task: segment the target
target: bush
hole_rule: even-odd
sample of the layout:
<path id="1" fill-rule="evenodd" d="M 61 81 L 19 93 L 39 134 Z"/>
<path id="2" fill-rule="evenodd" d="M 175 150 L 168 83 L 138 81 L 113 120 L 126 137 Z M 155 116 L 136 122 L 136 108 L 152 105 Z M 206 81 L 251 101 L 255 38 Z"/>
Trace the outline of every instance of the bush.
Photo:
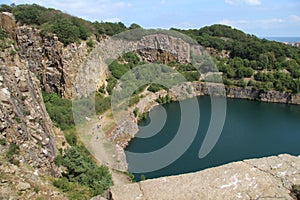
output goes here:
<path id="1" fill-rule="evenodd" d="M 139 95 L 135 95 L 131 97 L 129 101 L 129 107 L 130 107 L 139 102 L 140 98 L 140 96 Z"/>
<path id="2" fill-rule="evenodd" d="M 98 93 L 95 96 L 95 106 L 96 114 L 101 114 L 107 110 L 111 107 L 111 97 L 109 96 L 110 97 L 105 97 L 102 95 Z"/>
<path id="3" fill-rule="evenodd" d="M 6 140 L 7 139 L 4 138 L 0 139 L 0 145 L 6 145 Z"/>
<path id="4" fill-rule="evenodd" d="M 172 97 L 167 94 L 166 96 L 159 96 L 158 100 L 157 98 L 156 101 L 157 102 L 160 104 L 164 104 L 171 103 L 173 101 Z"/>
<path id="5" fill-rule="evenodd" d="M 18 153 L 19 149 L 19 148 L 16 144 L 12 143 L 9 145 L 9 148 L 6 154 L 6 158 L 8 158 L 9 162 L 12 162 L 13 160 L 13 156 Z"/>
<path id="6" fill-rule="evenodd" d="M 163 86 L 159 84 L 152 84 L 146 89 L 149 91 L 154 93 L 159 91 L 161 90 L 168 89 Z"/>
<path id="7" fill-rule="evenodd" d="M 71 146 L 70 148 L 66 150 L 64 155 L 56 158 L 55 162 L 62 166 L 66 167 L 67 171 L 61 179 L 57 179 L 53 184 L 57 187 L 61 189 L 65 192 L 74 191 L 74 188 L 71 188 L 75 185 L 79 185 L 76 187 L 87 189 L 89 197 L 99 195 L 109 188 L 112 184 L 112 178 L 108 168 L 105 166 L 97 166 L 93 161 L 91 157 L 87 154 L 79 147 L 75 146 Z"/>
<path id="8" fill-rule="evenodd" d="M 66 141 L 72 146 L 76 146 L 77 144 L 77 137 L 75 131 L 76 130 L 69 130 L 68 133 L 65 134 Z"/>
<path id="9" fill-rule="evenodd" d="M 72 103 L 70 100 L 61 98 L 61 97 L 56 94 L 49 93 L 43 92 L 43 97 L 46 108 L 47 111 L 52 121 L 59 127 L 63 130 L 69 129 L 75 125 L 73 117 L 72 107 Z"/>
<path id="10" fill-rule="evenodd" d="M 87 44 L 88 47 L 93 48 L 94 44 L 93 40 L 89 39 L 91 40 L 88 40 L 86 44 Z"/>
<path id="11" fill-rule="evenodd" d="M 137 117 L 139 112 L 139 109 L 136 107 L 133 111 L 134 116 Z"/>

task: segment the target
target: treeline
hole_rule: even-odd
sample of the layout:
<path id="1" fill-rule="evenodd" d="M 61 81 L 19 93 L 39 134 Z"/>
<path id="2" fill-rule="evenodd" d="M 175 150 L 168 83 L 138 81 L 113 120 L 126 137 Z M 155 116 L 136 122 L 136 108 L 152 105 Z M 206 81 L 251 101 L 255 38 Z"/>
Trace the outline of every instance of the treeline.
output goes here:
<path id="1" fill-rule="evenodd" d="M 15 17 L 17 21 L 21 24 L 36 26 L 40 28 L 42 36 L 45 36 L 50 33 L 53 33 L 57 35 L 59 40 L 66 45 L 70 43 L 75 42 L 79 40 L 86 40 L 89 36 L 94 35 L 99 39 L 102 34 L 110 35 L 114 35 L 129 29 L 136 28 L 140 28 L 140 26 L 136 24 L 132 24 L 128 29 L 122 22 L 115 23 L 107 22 L 92 22 L 76 17 L 70 15 L 57 10 L 51 8 L 47 8 L 34 4 L 31 5 L 27 4 L 17 5 L 13 4 L 9 6 L 9 5 L 2 4 L 0 7 L 0 12 L 11 12 Z"/>
<path id="2" fill-rule="evenodd" d="M 252 87 L 259 90 L 268 91 L 270 90 L 285 91 L 296 93 L 300 93 L 300 48 L 294 47 L 277 42 L 264 39 L 260 39 L 253 35 L 246 34 L 239 30 L 223 25 L 212 25 L 199 29 L 185 30 L 173 29 L 188 35 L 197 41 L 202 46 L 216 49 L 218 51 L 212 57 L 220 72 L 223 72 L 223 79 L 225 84 L 229 86 L 233 85 L 243 87 Z M 225 51 L 229 52 L 229 57 L 222 55 Z"/>
<path id="3" fill-rule="evenodd" d="M 265 55 L 271 52 L 273 52 L 275 58 L 278 59 L 282 57 L 288 57 L 294 59 L 299 63 L 300 61 L 299 52 L 300 54 L 300 48 L 294 47 L 277 42 L 273 41 L 269 41 L 265 39 L 260 39 L 253 35 L 247 34 L 241 31 L 225 25 L 220 25 L 216 24 L 216 25 L 209 26 L 198 29 L 183 30 L 177 29 L 172 29 L 183 33 L 188 35 L 194 39 L 203 46 L 207 47 L 211 47 L 220 51 L 223 50 L 230 50 L 230 58 L 239 57 L 245 59 L 254 60 L 258 60 L 261 54 Z"/>

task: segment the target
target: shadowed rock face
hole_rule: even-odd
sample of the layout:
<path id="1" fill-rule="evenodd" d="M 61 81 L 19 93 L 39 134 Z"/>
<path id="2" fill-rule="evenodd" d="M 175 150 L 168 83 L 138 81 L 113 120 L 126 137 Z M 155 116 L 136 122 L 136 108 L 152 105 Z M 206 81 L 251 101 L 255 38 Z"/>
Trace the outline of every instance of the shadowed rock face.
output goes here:
<path id="1" fill-rule="evenodd" d="M 283 155 L 275 156 L 257 159 L 246 160 L 228 164 L 218 167 L 208 169 L 198 172 L 149 180 L 122 186 L 114 186 L 111 190 L 113 200 L 130 200 L 134 199 L 147 200 L 154 200 L 158 199 L 162 200 L 179 199 L 196 199 L 194 200 L 221 199 L 293 199 L 290 192 L 293 185 L 300 183 L 300 177 L 299 173 L 300 167 L 300 157 L 296 157 L 285 154 Z"/>

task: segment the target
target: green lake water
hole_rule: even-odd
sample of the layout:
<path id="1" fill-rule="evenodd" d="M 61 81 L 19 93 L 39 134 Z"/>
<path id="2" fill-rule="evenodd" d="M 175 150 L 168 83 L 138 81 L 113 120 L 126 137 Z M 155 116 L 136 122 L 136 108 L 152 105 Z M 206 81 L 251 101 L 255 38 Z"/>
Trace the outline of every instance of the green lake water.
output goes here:
<path id="1" fill-rule="evenodd" d="M 252 158 L 256 158 L 286 153 L 294 155 L 300 155 L 300 105 L 291 105 L 260 102 L 236 99 L 227 99 L 227 109 L 226 118 L 223 130 L 217 143 L 211 152 L 205 157 L 201 159 L 197 157 L 208 127 L 211 114 L 210 96 L 202 96 L 197 98 L 199 104 L 200 112 L 199 128 L 191 146 L 176 161 L 161 169 L 146 173 L 134 173 L 137 181 L 141 174 L 145 174 L 146 179 L 179 174 L 197 171 L 211 167 L 217 166 L 231 162 Z M 134 138 L 125 150 L 129 152 L 143 153 L 155 151 L 165 146 L 173 139 L 177 132 L 181 116 L 180 107 L 178 102 L 163 105 L 167 115 L 167 120 L 163 127 L 158 133 L 151 137 L 147 138 Z M 155 107 L 151 112 L 151 117 L 159 121 L 162 116 L 160 110 L 163 107 Z M 139 161 L 127 159 L 129 166 L 129 171 Z M 150 124 L 152 120 L 148 119 L 139 125 L 145 125 Z M 160 155 L 160 159 L 163 160 L 170 155 Z M 143 131 L 137 134 L 143 135 Z M 194 119 L 189 119 L 192 123 Z M 143 130 L 145 132 L 152 130 Z"/>

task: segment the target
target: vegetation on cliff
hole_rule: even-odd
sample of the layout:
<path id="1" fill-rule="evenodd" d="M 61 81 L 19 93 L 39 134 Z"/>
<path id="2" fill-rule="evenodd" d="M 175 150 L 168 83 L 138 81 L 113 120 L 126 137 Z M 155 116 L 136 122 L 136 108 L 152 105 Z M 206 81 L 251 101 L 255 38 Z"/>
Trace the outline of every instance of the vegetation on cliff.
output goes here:
<path id="1" fill-rule="evenodd" d="M 223 74 L 224 83 L 228 86 L 251 87 L 257 90 L 261 90 L 265 92 L 271 90 L 284 91 L 296 93 L 300 93 L 300 48 L 287 45 L 277 42 L 260 39 L 253 35 L 246 34 L 239 30 L 223 25 L 212 25 L 200 29 L 186 30 L 173 29 L 188 35 L 197 41 L 201 45 L 207 48 L 216 50 L 211 53 L 218 68 Z"/>
<path id="2" fill-rule="evenodd" d="M 62 177 L 55 180 L 53 184 L 67 194 L 70 199 L 87 199 L 97 195 L 101 194 L 112 185 L 112 178 L 107 166 L 97 166 L 90 154 L 77 138 L 74 128 L 75 123 L 74 122 L 72 108 L 72 103 L 70 100 L 62 98 L 56 94 L 46 93 L 44 91 L 43 96 L 46 108 L 52 121 L 65 132 L 65 138 L 71 147 L 65 150 L 60 149 L 59 154 L 55 159 L 55 165 L 66 167 Z M 98 111 L 102 112 L 108 108 L 108 103 L 110 106 L 110 99 L 103 98 L 96 94 L 96 106 Z M 88 102 L 86 99 L 82 99 L 82 101 Z"/>
<path id="3" fill-rule="evenodd" d="M 41 29 L 41 35 L 46 36 L 50 33 L 56 34 L 60 41 L 67 45 L 70 43 L 75 42 L 81 40 L 86 40 L 90 36 L 95 34 L 98 39 L 103 34 L 109 35 L 111 36 L 126 30 L 130 28 L 136 28 L 140 27 L 136 24 L 133 24 L 128 28 L 121 22 L 116 23 L 106 22 L 92 22 L 76 17 L 70 15 L 57 10 L 51 8 L 47 8 L 34 4 L 31 5 L 27 4 L 13 5 L 9 6 L 9 5 L 2 4 L 0 7 L 0 12 L 9 12 L 13 13 L 18 23 L 23 24 L 35 26 Z"/>
<path id="4" fill-rule="evenodd" d="M 260 39 L 253 35 L 246 34 L 239 30 L 223 25 L 213 25 L 197 29 L 184 30 L 176 29 L 172 29 L 186 34 L 194 39 L 201 45 L 215 51 L 211 51 L 219 71 L 223 72 L 224 83 L 228 86 L 251 87 L 257 90 L 267 91 L 271 90 L 284 91 L 295 93 L 300 92 L 300 49 L 277 42 Z M 58 37 L 65 45 L 80 40 L 86 40 L 89 36 L 94 35 L 99 39 L 103 34 L 110 35 L 114 35 L 123 31 L 134 28 L 141 28 L 136 23 L 127 28 L 123 23 L 97 22 L 91 22 L 77 17 L 71 16 L 58 10 L 43 7 L 36 4 L 8 5 L 1 4 L 0 10 L 13 13 L 17 21 L 21 24 L 25 24 L 40 27 L 42 36 L 46 37 L 50 33 L 55 33 Z M 126 64 L 115 61 L 111 64 L 110 69 L 113 76 L 108 78 L 108 85 L 107 90 L 109 94 L 116 83 L 116 79 L 120 78 L 125 72 L 139 62 L 137 57 L 132 54 L 126 54 L 132 57 L 124 59 L 135 59 L 130 64 Z M 192 81 L 199 80 L 200 74 L 190 68 L 192 66 L 175 63 L 169 63 L 185 76 L 188 81 Z"/>

